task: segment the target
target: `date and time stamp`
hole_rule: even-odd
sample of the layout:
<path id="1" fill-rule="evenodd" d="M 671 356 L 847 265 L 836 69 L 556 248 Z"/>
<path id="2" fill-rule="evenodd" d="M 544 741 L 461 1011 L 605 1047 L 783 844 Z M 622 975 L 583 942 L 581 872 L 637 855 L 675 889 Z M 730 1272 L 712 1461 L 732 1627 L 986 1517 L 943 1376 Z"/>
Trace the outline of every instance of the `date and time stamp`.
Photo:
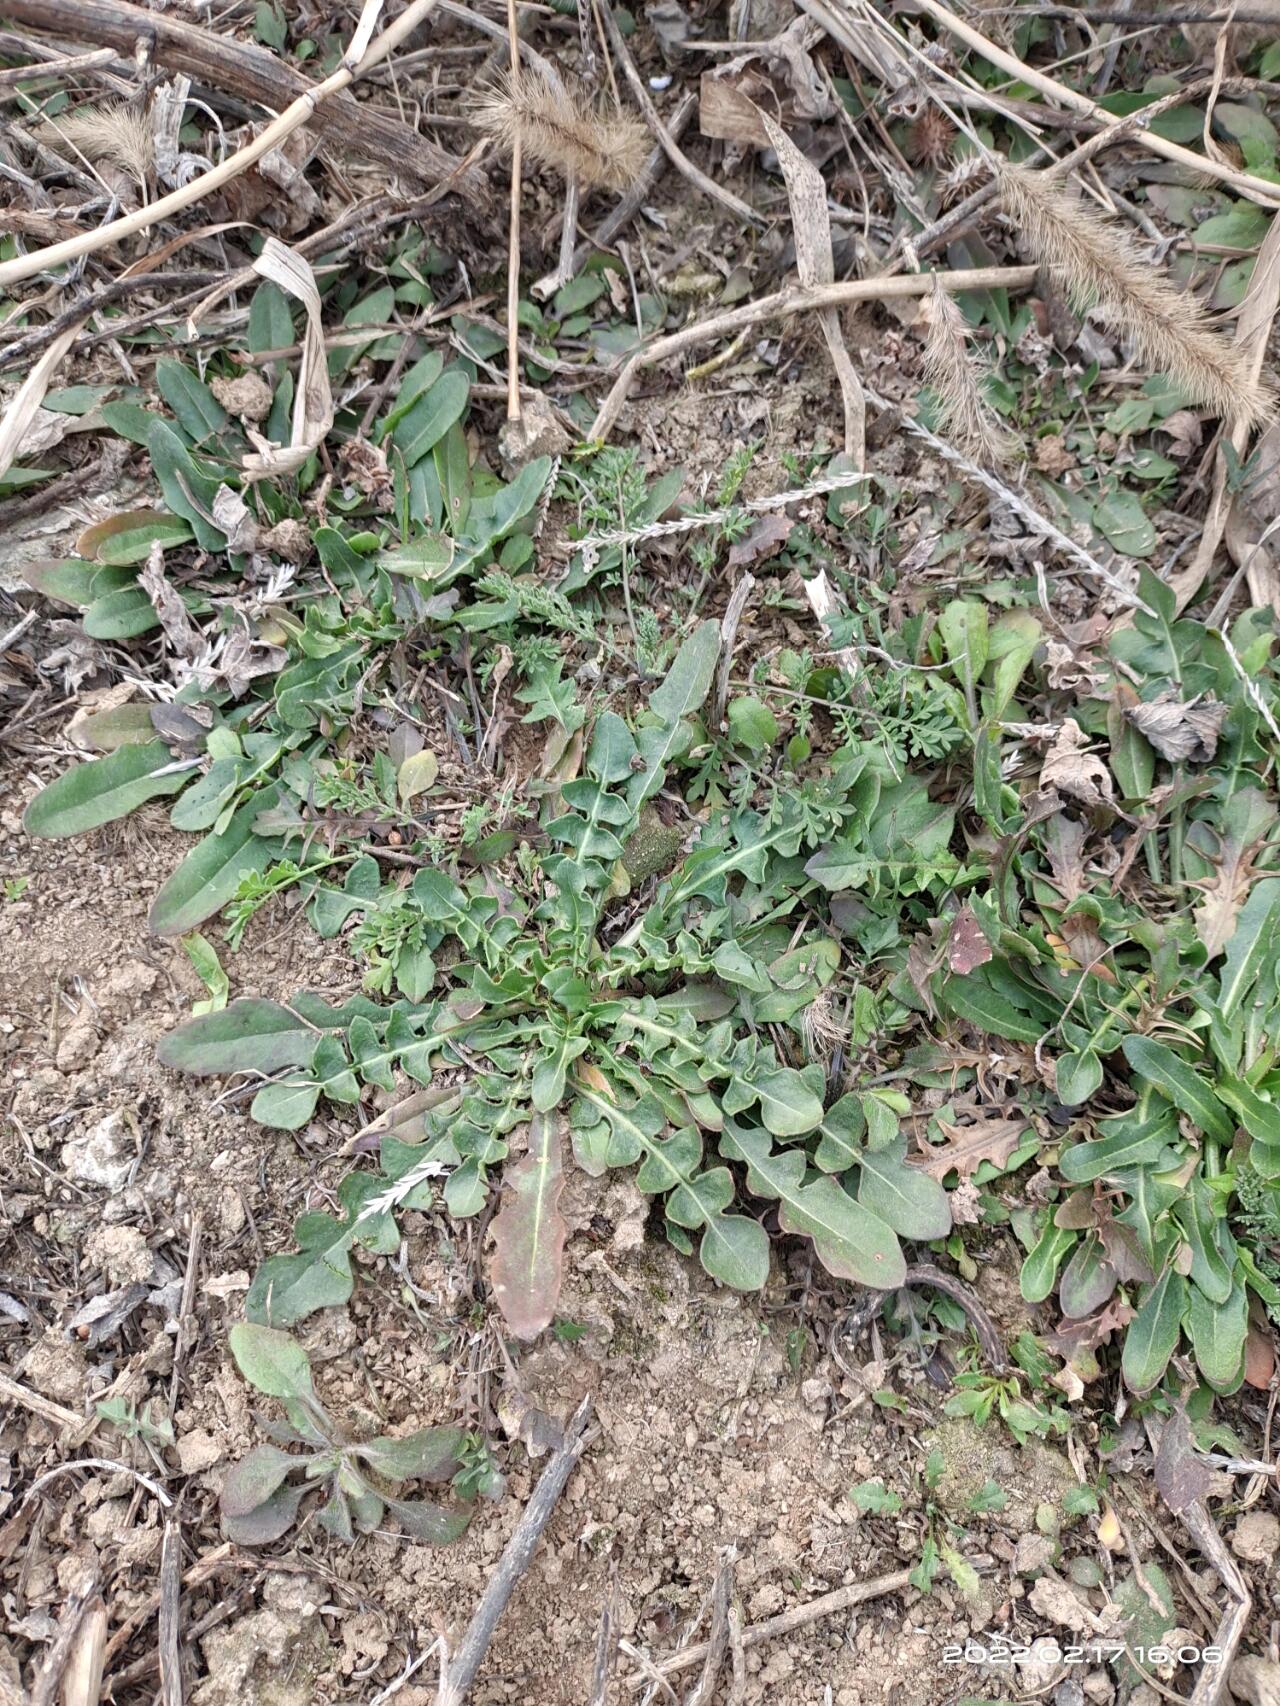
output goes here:
<path id="1" fill-rule="evenodd" d="M 1199 1646 L 1193 1644 L 1136 1646 L 1117 1640 L 1094 1639 L 1078 1645 L 1064 1645 L 1049 1636 L 1030 1644 L 1011 1641 L 997 1636 L 984 1641 L 973 1640 L 945 1645 L 941 1659 L 945 1665 L 1018 1666 L 1031 1662 L 1068 1665 L 1097 1665 L 1128 1657 L 1144 1668 L 1157 1670 L 1165 1666 L 1223 1663 L 1224 1649 L 1213 1645 Z"/>

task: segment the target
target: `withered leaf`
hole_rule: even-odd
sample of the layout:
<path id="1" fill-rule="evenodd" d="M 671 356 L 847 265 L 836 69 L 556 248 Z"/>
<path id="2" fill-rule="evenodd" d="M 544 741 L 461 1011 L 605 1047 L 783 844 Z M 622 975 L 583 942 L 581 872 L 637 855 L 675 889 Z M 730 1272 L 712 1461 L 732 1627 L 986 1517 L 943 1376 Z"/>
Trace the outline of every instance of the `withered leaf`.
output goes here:
<path id="1" fill-rule="evenodd" d="M 1228 706 L 1215 701 L 1179 701 L 1174 693 L 1160 694 L 1155 700 L 1125 707 L 1125 717 L 1168 762 L 1208 763 L 1215 755 L 1222 726 L 1228 714 Z"/>
<path id="2" fill-rule="evenodd" d="M 139 575 L 139 583 L 150 600 L 169 643 L 180 656 L 189 659 L 199 655 L 204 643 L 199 631 L 191 620 L 181 596 L 167 579 L 164 569 L 164 556 L 161 544 L 158 540 L 151 547 L 147 561 Z"/>
<path id="3" fill-rule="evenodd" d="M 1172 1512 L 1178 1514 L 1206 1496 L 1212 1480 L 1212 1472 L 1196 1454 L 1191 1428 L 1184 1409 L 1179 1407 L 1166 1419 L 1161 1433 L 1154 1466 L 1154 1477 L 1159 1494 Z"/>
<path id="4" fill-rule="evenodd" d="M 941 1182 L 954 1169 L 962 1180 L 970 1177 L 985 1160 L 1002 1167 L 1016 1149 L 1029 1128 L 1026 1119 L 1014 1119 L 981 1117 L 966 1125 L 954 1124 L 939 1120 L 938 1125 L 948 1139 L 944 1145 L 922 1145 L 919 1155 L 911 1157 L 912 1164 Z"/>
<path id="5" fill-rule="evenodd" d="M 1100 758 L 1087 750 L 1087 738 L 1077 722 L 1069 717 L 1064 719 L 1055 741 L 1045 756 L 1040 777 L 1040 791 L 1053 789 L 1091 806 L 1111 804 L 1113 797 L 1113 782 L 1107 767 Z"/>
<path id="6" fill-rule="evenodd" d="M 992 959 L 992 950 L 973 907 L 967 904 L 955 915 L 948 941 L 948 966 L 953 973 L 964 976 Z"/>
<path id="7" fill-rule="evenodd" d="M 731 546 L 728 556 L 728 566 L 742 567 L 773 559 L 787 542 L 795 524 L 782 513 L 769 513 L 761 517 L 744 537 Z"/>
<path id="8" fill-rule="evenodd" d="M 553 1114 L 534 1114 L 529 1123 L 527 1154 L 505 1175 L 502 1205 L 492 1224 L 494 1247 L 489 1273 L 498 1305 L 509 1330 L 518 1338 L 532 1340 L 551 1323 L 560 1294 L 567 1229 L 558 1205 L 564 1183 L 560 1129 Z"/>
<path id="9" fill-rule="evenodd" d="M 1085 826 L 1059 811 L 1047 821 L 1044 838 L 1045 850 L 1050 861 L 1053 883 L 1068 906 L 1085 891 L 1082 850 L 1085 838 Z"/>

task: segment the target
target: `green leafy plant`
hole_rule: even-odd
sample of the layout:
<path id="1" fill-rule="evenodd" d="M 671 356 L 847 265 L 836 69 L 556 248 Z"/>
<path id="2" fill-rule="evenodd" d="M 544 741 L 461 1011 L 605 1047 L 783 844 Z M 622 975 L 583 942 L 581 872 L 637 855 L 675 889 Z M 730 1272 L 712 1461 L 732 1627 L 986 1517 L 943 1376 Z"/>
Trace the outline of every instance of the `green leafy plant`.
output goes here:
<path id="1" fill-rule="evenodd" d="M 276 1443 L 257 1446 L 235 1465 L 225 1479 L 220 1499 L 224 1531 L 237 1544 L 262 1545 L 281 1538 L 298 1518 L 303 1499 L 312 1488 L 326 1495 L 315 1520 L 344 1541 L 377 1528 L 389 1513 L 415 1538 L 441 1545 L 458 1538 L 467 1526 L 471 1511 L 400 1496 L 400 1488 L 409 1480 L 449 1486 L 467 1506 L 478 1496 L 500 1497 L 503 1485 L 481 1440 L 455 1427 L 431 1427 L 407 1435 L 348 1440 L 317 1398 L 306 1352 L 288 1333 L 248 1322 L 231 1328 L 230 1346 L 242 1374 L 257 1390 L 280 1401 L 288 1422 L 268 1428 Z"/>
<path id="2" fill-rule="evenodd" d="M 846 752 L 830 777 L 708 823 L 642 913 L 626 926 L 617 906 L 629 889 L 624 855 L 649 803 L 701 737 L 697 721 L 718 661 L 718 627 L 704 622 L 688 638 L 633 728 L 609 709 L 595 715 L 581 773 L 545 795 L 538 839 L 518 850 L 517 886 L 498 899 L 487 882 L 428 867 L 388 897 L 372 859 L 354 863 L 340 888 L 317 882 L 307 904 L 320 934 L 334 934 L 355 914 L 380 933 L 393 915 L 402 949 L 393 974 L 412 994 L 384 1008 L 360 997 L 335 1011 L 304 995 L 289 1006 L 246 999 L 184 1025 L 161 1045 L 164 1062 L 190 1072 L 256 1071 L 264 1080 L 250 1107 L 255 1120 L 292 1129 L 306 1123 L 322 1098 L 351 1105 L 367 1084 L 394 1091 L 400 1072 L 429 1090 L 423 1146 L 383 1139 L 381 1176 L 353 1173 L 340 1189 L 341 1214 L 305 1214 L 296 1227 L 298 1254 L 270 1257 L 247 1298 L 250 1317 L 282 1328 L 350 1294 L 352 1247 L 396 1248 L 395 1207 L 425 1203 L 443 1176 L 445 1205 L 455 1217 L 479 1213 L 496 1170 L 505 1169 L 506 1190 L 494 1224 L 494 1293 L 512 1332 L 531 1337 L 552 1321 L 560 1288 L 565 1230 L 558 1209 L 567 1134 L 576 1163 L 590 1173 L 636 1165 L 639 1187 L 663 1200 L 668 1236 L 722 1283 L 747 1290 L 764 1284 L 769 1243 L 759 1219 L 738 1202 L 775 1202 L 782 1229 L 808 1238 L 830 1272 L 887 1290 L 901 1283 L 906 1267 L 899 1239 L 942 1237 L 951 1227 L 946 1195 L 939 1183 L 908 1163 L 893 1098 L 873 1090 L 828 1100 L 821 1065 L 793 1066 L 761 1032 L 766 1025 L 803 1031 L 803 1016 L 835 971 L 829 944 L 786 947 L 795 897 L 838 887 L 913 893 L 960 873 L 946 846 L 950 822 L 917 784 L 894 784 L 889 763 L 872 748 Z"/>

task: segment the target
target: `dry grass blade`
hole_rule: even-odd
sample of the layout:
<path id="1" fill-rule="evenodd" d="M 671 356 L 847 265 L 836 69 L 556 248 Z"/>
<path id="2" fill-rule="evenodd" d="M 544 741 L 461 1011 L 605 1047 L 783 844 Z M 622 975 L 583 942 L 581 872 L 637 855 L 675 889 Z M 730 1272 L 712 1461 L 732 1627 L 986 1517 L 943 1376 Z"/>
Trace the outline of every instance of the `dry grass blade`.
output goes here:
<path id="1" fill-rule="evenodd" d="M 1255 384 L 1260 380 L 1273 323 L 1280 303 L 1280 218 L 1272 221 L 1259 252 L 1237 323 L 1236 344 Z M 1213 489 L 1199 544 L 1191 564 L 1171 578 L 1179 611 L 1185 608 L 1203 584 L 1234 509 L 1242 520 L 1249 496 L 1236 497 L 1230 489 L 1228 460 L 1220 447 L 1216 459 Z M 1271 602 L 1270 553 L 1250 547 L 1244 553 L 1251 592 L 1258 604 Z M 1233 427 L 1229 441 L 1239 462 L 1244 462 L 1249 438 L 1249 424 L 1241 419 Z M 1267 460 L 1263 458 L 1263 484 L 1267 483 Z M 1264 534 L 1271 517 L 1267 515 L 1259 532 Z"/>
<path id="2" fill-rule="evenodd" d="M 973 348 L 967 324 L 953 297 L 935 285 L 929 304 L 931 320 L 924 361 L 924 375 L 936 394 L 939 431 L 976 459 L 996 464 L 1012 461 L 1019 448 L 1017 440 L 1003 428 L 987 400 L 982 384 L 987 375 L 987 364 Z"/>
<path id="3" fill-rule="evenodd" d="M 808 289 L 834 283 L 834 267 L 826 187 L 820 172 L 800 151 L 780 126 L 767 114 L 757 109 L 767 137 L 777 154 L 784 175 L 792 219 L 797 271 L 801 285 Z M 823 307 L 817 313 L 841 389 L 844 412 L 845 451 L 860 474 L 865 468 L 865 399 L 860 381 L 846 349 L 837 308 Z"/>
<path id="4" fill-rule="evenodd" d="M 74 341 L 83 323 L 83 318 L 77 318 L 63 330 L 57 339 L 46 349 L 12 398 L 0 422 L 0 478 L 4 477 L 20 450 L 28 428 L 39 411 L 55 372 Z"/>
<path id="5" fill-rule="evenodd" d="M 509 154 L 519 137 L 526 160 L 558 168 L 567 176 L 575 174 L 583 185 L 628 189 L 645 167 L 650 145 L 647 129 L 623 110 L 608 110 L 593 102 L 585 91 L 561 82 L 558 88 L 537 69 L 524 67 L 518 88 L 510 76 L 482 92 L 472 112 L 473 123 Z"/>
<path id="6" fill-rule="evenodd" d="M 329 379 L 320 298 L 312 270 L 305 258 L 272 236 L 267 238 L 261 255 L 254 261 L 254 270 L 303 303 L 307 316 L 288 446 L 277 446 L 251 429 L 246 429 L 257 450 L 243 458 L 243 468 L 250 480 L 294 473 L 323 441 L 334 423 L 334 407 Z"/>
<path id="7" fill-rule="evenodd" d="M 916 0 L 916 4 L 944 29 L 1014 79 L 1035 88 L 1050 99 L 1085 114 L 1110 129 L 1125 124 L 1086 95 L 1032 67 L 1004 49 L 935 0 Z M 1195 172 L 1232 186 L 1237 192 L 1270 209 L 1280 206 L 1280 187 L 1246 172 L 1209 158 L 1148 131 L 1135 132 L 1135 140 L 1147 150 Z M 856 0 L 831 0 L 835 4 L 852 7 Z"/>
<path id="8" fill-rule="evenodd" d="M 1005 164 L 999 167 L 1000 196 L 1031 252 L 1078 310 L 1096 309 L 1111 328 L 1126 336 L 1147 364 L 1158 372 L 1167 372 L 1188 396 L 1229 420 L 1251 425 L 1268 412 L 1271 400 L 1240 348 L 1212 330 L 1204 309 L 1194 297 L 1180 291 L 1140 253 L 1122 228 L 1089 212 L 1041 174 Z"/>

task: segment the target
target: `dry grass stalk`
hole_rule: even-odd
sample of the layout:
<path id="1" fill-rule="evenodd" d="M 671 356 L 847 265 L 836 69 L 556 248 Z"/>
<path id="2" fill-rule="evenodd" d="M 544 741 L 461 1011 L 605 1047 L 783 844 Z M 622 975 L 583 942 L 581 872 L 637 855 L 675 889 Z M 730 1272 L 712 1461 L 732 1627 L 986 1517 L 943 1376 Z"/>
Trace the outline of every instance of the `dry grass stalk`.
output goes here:
<path id="1" fill-rule="evenodd" d="M 473 122 L 509 154 L 519 141 L 525 159 L 560 169 L 567 176 L 575 175 L 584 186 L 629 189 L 646 165 L 650 144 L 646 128 L 622 110 L 605 110 L 579 88 L 563 83 L 557 86 L 536 70 L 524 66 L 517 83 L 511 75 L 482 92 L 473 110 Z"/>
<path id="2" fill-rule="evenodd" d="M 968 325 L 953 297 L 935 283 L 929 302 L 930 326 L 924 361 L 924 375 L 936 394 L 939 432 L 977 460 L 991 464 L 1010 463 L 1018 453 L 1018 441 L 1000 423 L 988 401 L 983 388 L 988 370 L 985 358 L 972 347 Z"/>
<path id="3" fill-rule="evenodd" d="M 1188 292 L 1182 292 L 1136 248 L 1126 231 L 1088 211 L 1039 173 L 1003 164 L 999 168 L 1000 195 L 1038 263 L 1049 272 L 1077 311 L 1096 309 L 1110 327 L 1127 337 L 1147 365 L 1157 372 L 1167 372 L 1188 396 L 1229 420 L 1252 425 L 1270 410 L 1272 398 L 1252 373 L 1241 349 L 1215 333 L 1203 306 Z"/>
<path id="4" fill-rule="evenodd" d="M 128 172 L 141 186 L 145 186 L 154 164 L 154 138 L 148 114 L 123 102 L 61 114 L 41 127 L 44 139 L 55 147 L 70 148 L 91 162 L 112 164 Z"/>

